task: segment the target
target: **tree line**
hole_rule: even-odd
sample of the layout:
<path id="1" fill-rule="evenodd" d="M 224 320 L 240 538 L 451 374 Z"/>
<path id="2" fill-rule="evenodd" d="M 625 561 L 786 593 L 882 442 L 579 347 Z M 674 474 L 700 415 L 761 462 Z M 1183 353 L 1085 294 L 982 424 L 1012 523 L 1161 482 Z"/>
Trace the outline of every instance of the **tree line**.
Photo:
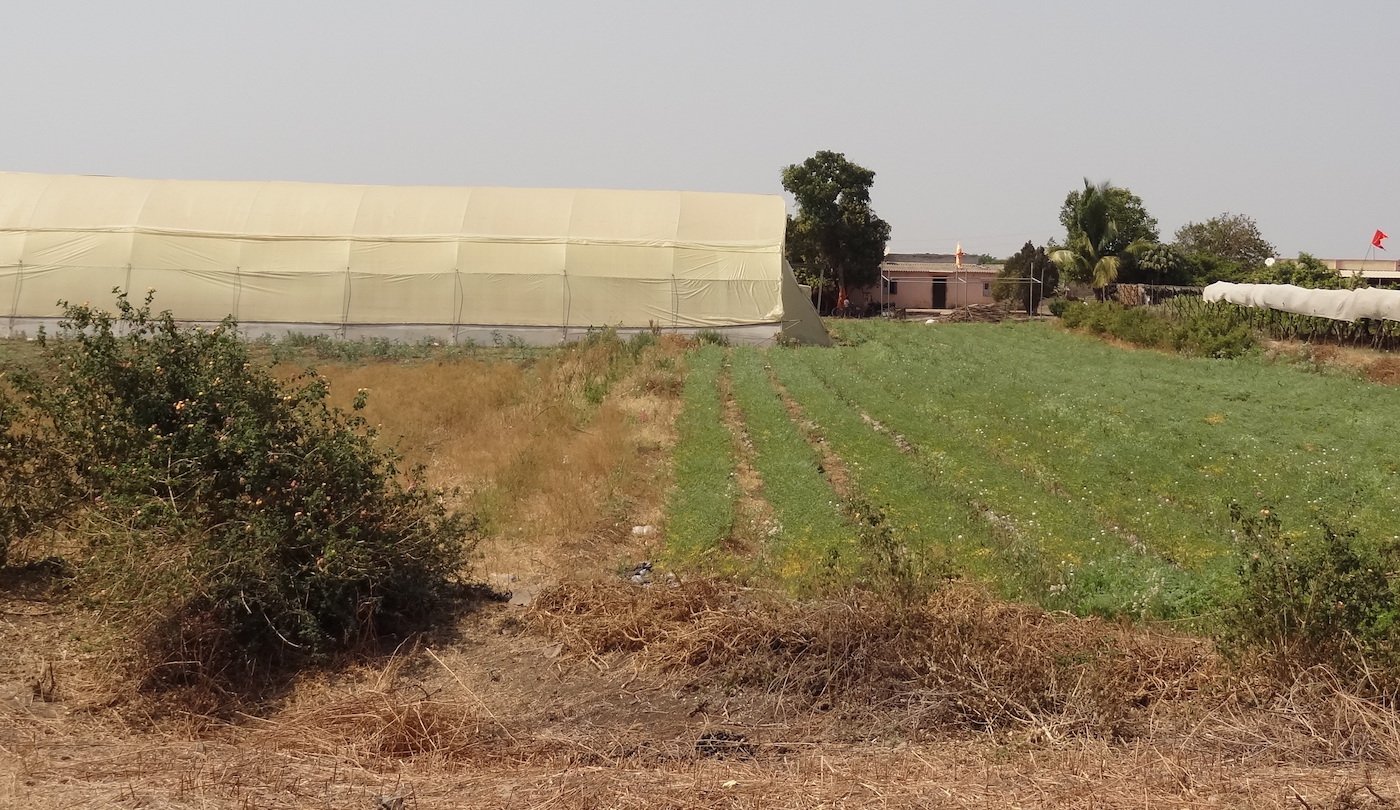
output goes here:
<path id="1" fill-rule="evenodd" d="M 1217 281 L 1290 284 L 1318 288 L 1339 288 L 1364 284 L 1362 279 L 1344 276 L 1304 252 L 1297 259 L 1273 260 L 1278 250 L 1263 236 L 1256 221 L 1248 215 L 1226 212 L 1200 222 L 1189 222 L 1178 228 L 1171 243 L 1160 241 L 1156 219 L 1148 213 L 1140 197 L 1127 189 L 1104 182 L 1096 184 L 1085 178 L 1084 187 L 1068 193 L 1059 216 L 1067 232 L 1064 244 L 1049 247 L 1048 259 L 1061 270 L 1067 281 L 1085 283 L 1100 291 L 1113 283 L 1136 283 L 1201 286 Z"/>
<path id="2" fill-rule="evenodd" d="M 1042 294 L 1051 295 L 1064 283 L 1086 284 L 1102 294 L 1111 284 L 1128 283 L 1201 286 L 1216 281 L 1295 284 L 1299 286 L 1340 288 L 1365 282 L 1343 276 L 1306 253 L 1293 260 L 1271 261 L 1278 250 L 1263 235 L 1253 217 L 1227 211 L 1199 222 L 1188 222 L 1177 229 L 1170 243 L 1161 239 L 1157 219 L 1149 213 L 1142 199 L 1128 188 L 1085 179 L 1083 186 L 1067 193 L 1058 215 L 1065 235 L 1038 246 L 1030 240 L 1004 263 L 992 291 L 999 300 L 1015 300 L 1033 310 Z M 847 159 L 843 153 L 823 150 L 802 162 L 782 168 L 782 185 L 796 201 L 796 213 L 787 217 L 786 254 L 802 282 L 833 292 L 875 284 L 890 235 L 890 225 L 873 211 L 870 194 L 876 173 Z M 1041 280 L 1039 285 L 1021 281 L 1027 277 Z"/>

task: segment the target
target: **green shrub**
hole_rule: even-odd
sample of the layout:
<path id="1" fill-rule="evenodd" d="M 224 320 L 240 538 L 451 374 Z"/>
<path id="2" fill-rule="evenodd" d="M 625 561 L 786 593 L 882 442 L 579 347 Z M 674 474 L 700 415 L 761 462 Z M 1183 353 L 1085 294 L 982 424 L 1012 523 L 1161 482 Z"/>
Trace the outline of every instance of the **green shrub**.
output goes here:
<path id="1" fill-rule="evenodd" d="M 1141 346 L 1174 350 L 1191 355 L 1223 358 L 1240 356 L 1255 346 L 1254 334 L 1248 322 L 1233 305 L 1208 304 L 1196 299 L 1175 299 L 1168 304 L 1158 307 L 1126 307 L 1110 302 L 1077 302 L 1066 305 L 1061 320 L 1066 327 L 1114 337 Z"/>
<path id="2" fill-rule="evenodd" d="M 1114 307 L 1106 310 L 1108 314 L 1105 330 L 1117 338 L 1137 345 L 1159 347 L 1170 343 L 1172 339 L 1173 326 L 1170 321 L 1145 308 L 1128 308 Z"/>
<path id="3" fill-rule="evenodd" d="M 910 546 L 899 527 L 891 520 L 884 509 L 862 496 L 857 495 L 844 500 L 843 510 L 855 530 L 866 565 L 862 578 L 864 586 L 894 597 L 898 604 L 909 605 L 925 602 L 931 593 L 954 576 L 951 563 L 936 552 L 924 555 Z"/>
<path id="4" fill-rule="evenodd" d="M 139 308 L 119 294 L 116 315 L 84 305 L 66 307 L 59 340 L 44 340 L 44 371 L 16 375 L 7 440 L 25 436 L 24 463 L 49 471 L 31 484 L 48 498 L 51 512 L 73 515 L 90 547 L 78 574 L 95 598 L 132 622 L 158 677 L 234 683 L 251 675 L 322 657 L 382 634 L 408 630 L 444 607 L 464 567 L 474 536 L 470 522 L 445 507 L 441 492 L 424 487 L 420 470 L 401 471 L 396 456 L 379 448 L 362 418 L 328 407 L 326 382 L 309 371 L 285 386 L 253 363 L 231 320 L 209 330 L 179 328 L 168 312 L 152 316 L 150 294 Z"/>
<path id="5" fill-rule="evenodd" d="M 1178 327 L 1173 334 L 1173 343 L 1177 350 L 1190 355 L 1206 357 L 1227 358 L 1242 356 L 1256 345 L 1253 331 L 1246 325 L 1240 324 L 1219 328 L 1196 322 L 1189 322 Z"/>
<path id="6" fill-rule="evenodd" d="M 1091 310 L 1090 306 L 1083 302 L 1072 302 L 1066 301 L 1061 308 L 1060 316 L 1065 327 L 1073 329 L 1079 328 L 1083 326 Z"/>
<path id="7" fill-rule="evenodd" d="M 1255 331 L 1246 310 L 1226 302 L 1206 302 L 1196 297 L 1178 297 L 1161 306 L 1160 311 L 1175 324 L 1171 342 L 1173 347 L 1181 352 L 1197 356 L 1224 358 L 1242 356 L 1256 345 Z"/>
<path id="8" fill-rule="evenodd" d="M 626 342 L 627 351 L 632 361 L 637 361 L 646 351 L 659 343 L 658 333 L 654 331 L 641 331 L 632 335 Z"/>
<path id="9" fill-rule="evenodd" d="M 1368 346 L 1373 348 L 1393 350 L 1400 347 L 1400 322 L 1364 319 L 1350 322 L 1256 307 L 1248 307 L 1221 301 L 1208 303 L 1196 298 L 1176 298 L 1164 305 L 1164 309 L 1175 317 L 1189 320 L 1205 316 L 1217 321 L 1214 331 L 1225 332 L 1220 323 L 1243 326 L 1245 330 L 1281 340 L 1298 340 L 1317 343 L 1335 343 Z"/>
<path id="10" fill-rule="evenodd" d="M 1237 503 L 1231 506 L 1240 560 L 1238 592 L 1226 611 L 1225 640 L 1233 648 L 1262 650 L 1267 660 L 1285 671 L 1296 671 L 1319 665 L 1335 668 L 1346 677 L 1368 676 L 1372 686 L 1394 685 L 1400 672 L 1396 656 L 1396 600 L 1386 574 L 1397 557 L 1394 545 L 1374 546 L 1361 542 L 1353 531 L 1340 531 L 1323 522 L 1317 535 L 1285 532 L 1277 515 L 1270 508 L 1248 515 Z"/>
<path id="11" fill-rule="evenodd" d="M 1085 304 L 1088 308 L 1085 320 L 1085 327 L 1096 334 L 1112 334 L 1114 325 L 1117 321 L 1117 315 L 1122 306 L 1111 303 L 1096 303 L 1094 304 Z"/>
<path id="12" fill-rule="evenodd" d="M 1250 273 L 1248 281 L 1252 283 L 1271 284 L 1286 284 L 1315 289 L 1355 289 L 1366 286 L 1367 282 L 1359 276 L 1343 276 L 1338 270 L 1328 267 L 1321 261 L 1306 253 L 1301 253 L 1296 260 L 1282 260 L 1270 266 L 1259 266 Z"/>
<path id="13" fill-rule="evenodd" d="M 1068 300 L 1061 298 L 1053 298 L 1048 303 L 1048 307 L 1050 314 L 1056 317 L 1063 317 L 1067 309 L 1072 304 Z"/>

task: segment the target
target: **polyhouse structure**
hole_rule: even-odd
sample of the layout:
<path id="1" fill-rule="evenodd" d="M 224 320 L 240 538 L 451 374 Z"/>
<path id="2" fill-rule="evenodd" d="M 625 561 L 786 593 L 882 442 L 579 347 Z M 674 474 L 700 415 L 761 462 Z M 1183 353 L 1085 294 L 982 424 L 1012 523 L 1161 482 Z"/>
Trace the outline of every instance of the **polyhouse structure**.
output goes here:
<path id="1" fill-rule="evenodd" d="M 738 343 L 830 343 L 810 301 L 784 260 L 785 206 L 779 196 L 686 192 L 341 185 L 282 182 L 161 181 L 107 177 L 0 173 L 0 335 L 21 336 L 58 323 L 61 302 L 112 303 L 114 287 L 138 298 L 155 289 L 155 306 L 188 323 L 216 323 L 231 315 L 247 337 L 293 333 L 488 344 L 506 339 L 544 346 L 581 337 L 591 328 L 612 327 L 624 334 L 654 329 L 691 333 L 713 330 Z"/>

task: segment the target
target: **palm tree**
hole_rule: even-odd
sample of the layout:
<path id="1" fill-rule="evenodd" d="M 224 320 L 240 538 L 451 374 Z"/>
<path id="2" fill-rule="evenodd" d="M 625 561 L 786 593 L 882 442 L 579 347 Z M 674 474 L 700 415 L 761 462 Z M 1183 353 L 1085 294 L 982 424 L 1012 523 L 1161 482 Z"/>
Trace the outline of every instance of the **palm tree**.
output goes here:
<path id="1" fill-rule="evenodd" d="M 1084 191 L 1074 212 L 1074 219 L 1079 231 L 1065 247 L 1051 251 L 1048 257 L 1071 281 L 1089 281 L 1102 298 L 1104 288 L 1115 282 L 1124 259 L 1118 252 L 1119 228 L 1111 213 L 1109 194 L 1111 186 L 1107 181 L 1094 185 L 1086 177 Z M 1124 253 L 1131 253 L 1140 247 L 1137 242 L 1124 249 Z"/>

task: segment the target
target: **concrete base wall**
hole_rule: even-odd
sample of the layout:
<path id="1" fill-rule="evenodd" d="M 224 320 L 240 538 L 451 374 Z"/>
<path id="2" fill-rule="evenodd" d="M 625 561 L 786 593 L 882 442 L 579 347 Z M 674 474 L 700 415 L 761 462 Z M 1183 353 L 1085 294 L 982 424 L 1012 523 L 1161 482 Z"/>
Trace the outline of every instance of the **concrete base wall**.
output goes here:
<path id="1" fill-rule="evenodd" d="M 498 325 L 380 324 L 244 323 L 238 324 L 240 334 L 246 339 L 280 339 L 292 334 L 354 340 L 377 338 L 410 343 L 432 341 L 448 344 L 491 346 L 500 345 L 551 346 L 582 339 L 592 331 L 597 331 L 602 327 L 545 327 Z M 779 324 L 746 324 L 709 329 L 687 328 L 659 328 L 659 332 L 692 336 L 702 331 L 714 331 L 736 345 L 774 345 L 781 331 Z M 0 318 L 0 338 L 33 339 L 42 327 L 47 334 L 54 335 L 59 331 L 59 318 Z M 650 331 L 647 327 L 616 328 L 614 332 L 625 337 Z M 180 321 L 182 325 L 210 328 L 218 324 L 210 322 L 192 322 Z"/>

